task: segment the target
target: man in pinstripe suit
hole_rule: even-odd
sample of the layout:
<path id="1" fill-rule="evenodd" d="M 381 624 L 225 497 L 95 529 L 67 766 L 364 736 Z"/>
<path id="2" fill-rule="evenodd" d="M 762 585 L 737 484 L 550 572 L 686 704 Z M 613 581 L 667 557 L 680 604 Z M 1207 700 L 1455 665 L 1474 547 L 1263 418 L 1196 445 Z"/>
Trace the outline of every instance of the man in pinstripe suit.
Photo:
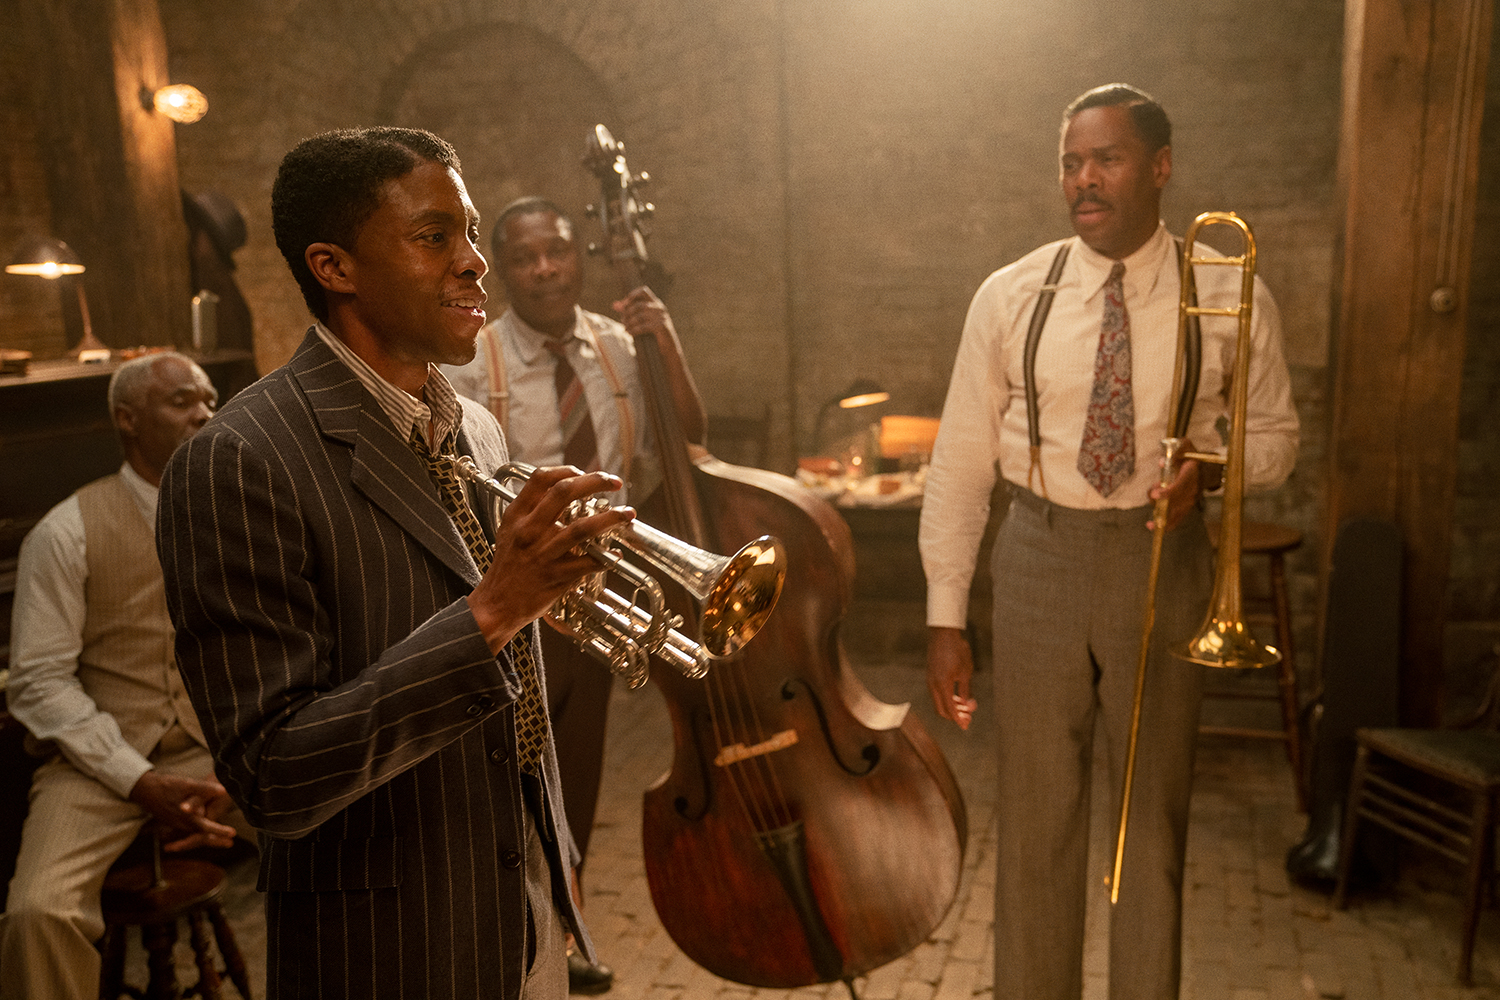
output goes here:
<path id="1" fill-rule="evenodd" d="M 485 317 L 476 218 L 451 147 L 428 132 L 381 128 L 326 133 L 303 142 L 284 158 L 271 198 L 277 242 L 318 321 L 290 362 L 233 399 L 174 460 L 164 478 L 157 534 L 182 670 L 226 786 L 262 836 L 261 890 L 266 892 L 270 997 L 562 997 L 567 992 L 562 940 L 568 929 L 593 953 L 568 887 L 574 845 L 562 811 L 555 753 L 540 700 L 534 619 L 596 565 L 574 551 L 581 542 L 634 516 L 622 508 L 557 525 L 567 503 L 622 486 L 614 476 L 561 467 L 537 473 L 500 519 L 471 493 L 465 504 L 439 456 L 454 450 L 491 469 L 506 459 L 504 440 L 488 411 L 457 398 L 434 364 L 465 362 Z"/>

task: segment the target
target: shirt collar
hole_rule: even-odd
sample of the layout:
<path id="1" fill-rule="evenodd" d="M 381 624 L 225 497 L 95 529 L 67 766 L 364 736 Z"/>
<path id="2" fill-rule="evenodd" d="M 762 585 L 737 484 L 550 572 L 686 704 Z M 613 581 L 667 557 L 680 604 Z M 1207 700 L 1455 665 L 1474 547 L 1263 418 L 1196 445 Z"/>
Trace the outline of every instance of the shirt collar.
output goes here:
<path id="1" fill-rule="evenodd" d="M 532 327 L 519 317 L 512 308 L 507 310 L 503 317 L 515 334 L 515 341 L 520 360 L 527 366 L 533 365 L 546 349 L 547 341 L 553 339 Z M 565 345 L 574 340 L 582 341 L 580 330 L 582 320 L 581 307 L 574 305 L 574 325 L 563 339 Z"/>
<path id="2" fill-rule="evenodd" d="M 1151 296 L 1163 274 L 1176 259 L 1174 243 L 1163 222 L 1159 221 L 1156 230 L 1143 245 L 1123 260 L 1125 267 L 1123 282 L 1126 288 L 1127 297 Z M 1113 259 L 1094 251 L 1081 238 L 1075 237 L 1078 272 L 1084 301 L 1088 301 L 1101 292 L 1115 263 Z"/>
<path id="3" fill-rule="evenodd" d="M 455 391 L 436 366 L 429 363 L 427 377 L 422 390 L 423 398 L 414 397 L 382 377 L 320 321 L 315 326 L 318 335 L 374 397 L 403 440 L 409 440 L 414 428 L 427 438 L 429 425 L 433 432 L 428 446 L 440 451 L 449 450 L 444 445 L 456 432 L 461 422 L 461 407 Z"/>
<path id="4" fill-rule="evenodd" d="M 121 468 L 121 474 L 124 482 L 148 524 L 155 525 L 155 513 L 159 489 L 146 480 L 126 461 Z"/>

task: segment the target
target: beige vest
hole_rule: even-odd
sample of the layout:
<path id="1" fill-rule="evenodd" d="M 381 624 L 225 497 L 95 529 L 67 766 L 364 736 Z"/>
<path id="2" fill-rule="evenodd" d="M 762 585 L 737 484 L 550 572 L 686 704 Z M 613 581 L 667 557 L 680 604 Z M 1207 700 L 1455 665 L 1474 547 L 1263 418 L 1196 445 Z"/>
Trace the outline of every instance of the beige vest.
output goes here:
<path id="1" fill-rule="evenodd" d="M 174 662 L 174 632 L 166 606 L 164 583 L 154 542 L 154 526 L 147 523 L 121 474 L 115 474 L 86 485 L 77 492 L 84 526 L 87 558 L 86 609 L 77 677 L 100 710 L 114 716 L 127 743 L 147 757 L 176 722 L 199 744 L 207 744 Z"/>

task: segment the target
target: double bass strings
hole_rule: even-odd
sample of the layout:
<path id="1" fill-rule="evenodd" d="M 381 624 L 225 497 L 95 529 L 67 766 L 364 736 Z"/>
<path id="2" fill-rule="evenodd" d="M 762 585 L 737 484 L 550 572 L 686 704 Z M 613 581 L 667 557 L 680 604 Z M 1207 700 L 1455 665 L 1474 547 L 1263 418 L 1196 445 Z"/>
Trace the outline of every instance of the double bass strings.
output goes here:
<path id="1" fill-rule="evenodd" d="M 708 701 L 711 723 L 716 743 L 721 748 L 735 743 L 756 744 L 765 742 L 766 732 L 753 700 L 748 693 L 748 683 L 742 663 L 722 663 L 706 680 L 712 694 Z M 775 766 L 767 754 L 759 754 L 723 765 L 725 777 L 734 790 L 748 825 L 759 832 L 766 832 L 791 822 L 792 816 Z"/>

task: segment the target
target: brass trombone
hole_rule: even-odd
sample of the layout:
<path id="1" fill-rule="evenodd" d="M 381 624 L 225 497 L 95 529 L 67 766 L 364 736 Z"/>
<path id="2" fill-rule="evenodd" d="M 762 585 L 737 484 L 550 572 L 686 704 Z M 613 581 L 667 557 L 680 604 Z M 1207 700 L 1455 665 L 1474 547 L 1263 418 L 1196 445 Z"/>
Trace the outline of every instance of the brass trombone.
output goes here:
<path id="1" fill-rule="evenodd" d="M 654 653 L 689 679 L 706 675 L 710 660 L 732 655 L 755 635 L 773 611 L 784 583 L 786 558 L 782 544 L 770 536 L 760 536 L 731 556 L 722 556 L 696 547 L 636 520 L 582 545 L 582 550 L 602 566 L 562 596 L 545 615 L 548 623 L 625 678 L 632 689 L 647 681 L 649 656 Z M 528 480 L 536 468 L 518 461 L 502 466 L 494 478 L 483 473 L 466 455 L 453 459 L 456 473 L 508 504 L 520 494 L 508 484 Z M 683 619 L 668 609 L 661 586 L 652 575 L 623 556 L 620 549 L 632 552 L 685 589 L 699 605 L 700 638 L 695 640 L 678 631 Z M 565 523 L 609 508 L 608 500 L 594 497 L 575 502 L 564 514 Z M 606 570 L 616 573 L 634 588 L 628 598 L 604 587 Z"/>
<path id="2" fill-rule="evenodd" d="M 1162 487 L 1170 486 L 1180 459 L 1223 465 L 1223 499 L 1214 588 L 1205 621 L 1194 636 L 1168 648 L 1172 655 L 1191 662 L 1218 668 L 1260 668 L 1280 662 L 1280 651 L 1255 640 L 1242 616 L 1241 557 L 1244 460 L 1256 247 L 1249 224 L 1232 212 L 1209 212 L 1198 215 L 1183 238 L 1178 343 L 1168 424 L 1169 437 L 1163 439 Z M 1183 450 L 1198 373 L 1190 369 L 1200 356 L 1200 347 L 1189 333 L 1195 317 L 1203 316 L 1238 317 L 1238 333 L 1230 403 L 1230 432 L 1226 455 Z M 1142 631 L 1122 794 L 1121 811 L 1111 885 L 1111 903 L 1117 903 L 1135 766 L 1145 676 L 1155 615 L 1155 604 L 1168 504 L 1165 492 L 1153 507 L 1154 534 L 1147 583 L 1147 602 Z M 1196 304 L 1194 265 L 1231 266 L 1241 268 L 1241 299 L 1236 307 L 1209 307 Z M 1213 225 L 1227 225 L 1241 231 L 1245 251 L 1239 256 L 1194 256 L 1195 241 L 1200 229 Z"/>

